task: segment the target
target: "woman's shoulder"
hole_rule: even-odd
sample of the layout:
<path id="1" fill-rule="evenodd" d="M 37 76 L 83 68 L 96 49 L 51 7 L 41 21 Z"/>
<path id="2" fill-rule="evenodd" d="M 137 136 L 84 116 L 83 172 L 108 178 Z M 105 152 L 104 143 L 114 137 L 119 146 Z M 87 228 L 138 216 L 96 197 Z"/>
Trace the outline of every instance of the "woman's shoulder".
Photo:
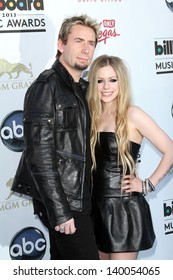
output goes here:
<path id="1" fill-rule="evenodd" d="M 128 109 L 128 118 L 131 118 L 129 119 L 134 118 L 135 118 L 139 116 L 139 115 L 143 113 L 142 109 L 138 106 L 134 105 L 130 105 Z"/>
<path id="2" fill-rule="evenodd" d="M 128 115 L 127 113 L 128 122 L 132 123 L 133 124 L 135 125 L 133 126 L 139 127 L 142 123 L 146 122 L 147 123 L 151 118 L 152 117 L 148 117 L 150 116 L 138 106 L 134 105 L 131 105 L 128 109 Z"/>

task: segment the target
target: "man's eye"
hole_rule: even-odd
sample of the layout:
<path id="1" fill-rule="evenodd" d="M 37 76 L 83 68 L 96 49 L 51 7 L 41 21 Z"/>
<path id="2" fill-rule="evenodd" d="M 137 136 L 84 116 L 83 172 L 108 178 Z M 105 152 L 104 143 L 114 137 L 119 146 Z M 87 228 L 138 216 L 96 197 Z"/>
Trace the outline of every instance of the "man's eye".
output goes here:
<path id="1" fill-rule="evenodd" d="M 77 39 L 76 37 L 75 42 L 82 42 L 82 40 L 78 38 Z"/>
<path id="2" fill-rule="evenodd" d="M 90 42 L 90 45 L 94 47 L 96 46 L 96 43 L 94 42 Z"/>

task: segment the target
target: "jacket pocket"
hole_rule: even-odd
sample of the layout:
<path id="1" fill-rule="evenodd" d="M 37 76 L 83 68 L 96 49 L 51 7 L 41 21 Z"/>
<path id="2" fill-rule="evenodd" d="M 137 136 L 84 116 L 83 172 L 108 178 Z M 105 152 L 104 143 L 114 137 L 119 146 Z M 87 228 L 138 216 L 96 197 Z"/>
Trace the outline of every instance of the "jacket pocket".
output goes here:
<path id="1" fill-rule="evenodd" d="M 58 171 L 61 177 L 61 183 L 65 192 L 67 196 L 78 199 L 82 198 L 81 197 L 81 187 L 83 174 L 84 158 L 81 156 L 65 153 L 60 151 L 56 151 L 57 165 Z"/>
<path id="2" fill-rule="evenodd" d="M 37 144 L 43 144 L 50 143 L 53 139 L 53 120 L 52 116 L 48 116 L 44 117 L 43 116 L 39 117 L 31 116 L 28 116 L 23 119 L 24 124 L 24 132 L 26 136 L 28 144 L 32 143 Z"/>
<path id="3" fill-rule="evenodd" d="M 77 130 L 78 111 L 78 105 L 75 96 L 71 95 L 67 95 L 63 96 L 60 96 L 57 101 L 56 106 L 56 126 L 58 131 L 70 131 Z"/>

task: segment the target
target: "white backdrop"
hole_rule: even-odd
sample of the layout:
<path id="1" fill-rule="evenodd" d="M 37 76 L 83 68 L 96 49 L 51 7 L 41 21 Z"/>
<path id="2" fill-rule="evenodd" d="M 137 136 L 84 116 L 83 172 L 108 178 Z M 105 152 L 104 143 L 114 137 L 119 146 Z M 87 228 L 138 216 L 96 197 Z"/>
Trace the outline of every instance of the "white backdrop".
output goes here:
<path id="1" fill-rule="evenodd" d="M 57 35 L 62 21 L 65 17 L 77 14 L 86 13 L 100 22 L 101 28 L 99 43 L 95 53 L 95 57 L 105 53 L 119 56 L 127 62 L 131 70 L 134 104 L 139 106 L 152 116 L 161 127 L 173 138 L 173 115 L 172 111 L 173 97 L 172 91 L 173 85 L 173 2 L 162 0 L 141 1 L 137 0 L 49 0 L 31 1 L 27 0 L 5 1 L 0 1 L 0 109 L 0 129 L 1 133 L 0 146 L 0 254 L 0 260 L 17 259 L 49 259 L 49 247 L 47 241 L 48 236 L 46 230 L 39 221 L 34 217 L 31 200 L 27 197 L 17 196 L 10 192 L 10 188 L 22 150 L 23 130 L 21 119 L 23 107 L 23 101 L 26 90 L 39 73 L 51 66 L 54 61 L 57 47 Z M 151 208 L 154 226 L 157 238 L 153 248 L 140 253 L 138 259 L 173 259 L 173 180 L 170 173 L 159 185 L 156 192 L 147 197 Z M 160 160 L 161 155 L 146 141 L 143 145 L 141 151 L 141 162 L 139 166 L 139 174 L 143 179 L 150 175 Z M 34 236 L 29 236 L 31 231 Z"/>

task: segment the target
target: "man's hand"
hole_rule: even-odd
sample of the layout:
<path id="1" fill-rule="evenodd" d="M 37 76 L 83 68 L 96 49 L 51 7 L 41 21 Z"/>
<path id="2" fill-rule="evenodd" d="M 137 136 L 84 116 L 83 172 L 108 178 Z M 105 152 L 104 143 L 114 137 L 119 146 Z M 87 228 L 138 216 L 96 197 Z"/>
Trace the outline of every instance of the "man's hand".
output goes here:
<path id="1" fill-rule="evenodd" d="M 56 226 L 55 229 L 55 230 L 60 232 L 61 233 L 70 234 L 74 234 L 76 230 L 75 223 L 74 224 L 74 220 L 73 218 L 64 223 Z"/>

